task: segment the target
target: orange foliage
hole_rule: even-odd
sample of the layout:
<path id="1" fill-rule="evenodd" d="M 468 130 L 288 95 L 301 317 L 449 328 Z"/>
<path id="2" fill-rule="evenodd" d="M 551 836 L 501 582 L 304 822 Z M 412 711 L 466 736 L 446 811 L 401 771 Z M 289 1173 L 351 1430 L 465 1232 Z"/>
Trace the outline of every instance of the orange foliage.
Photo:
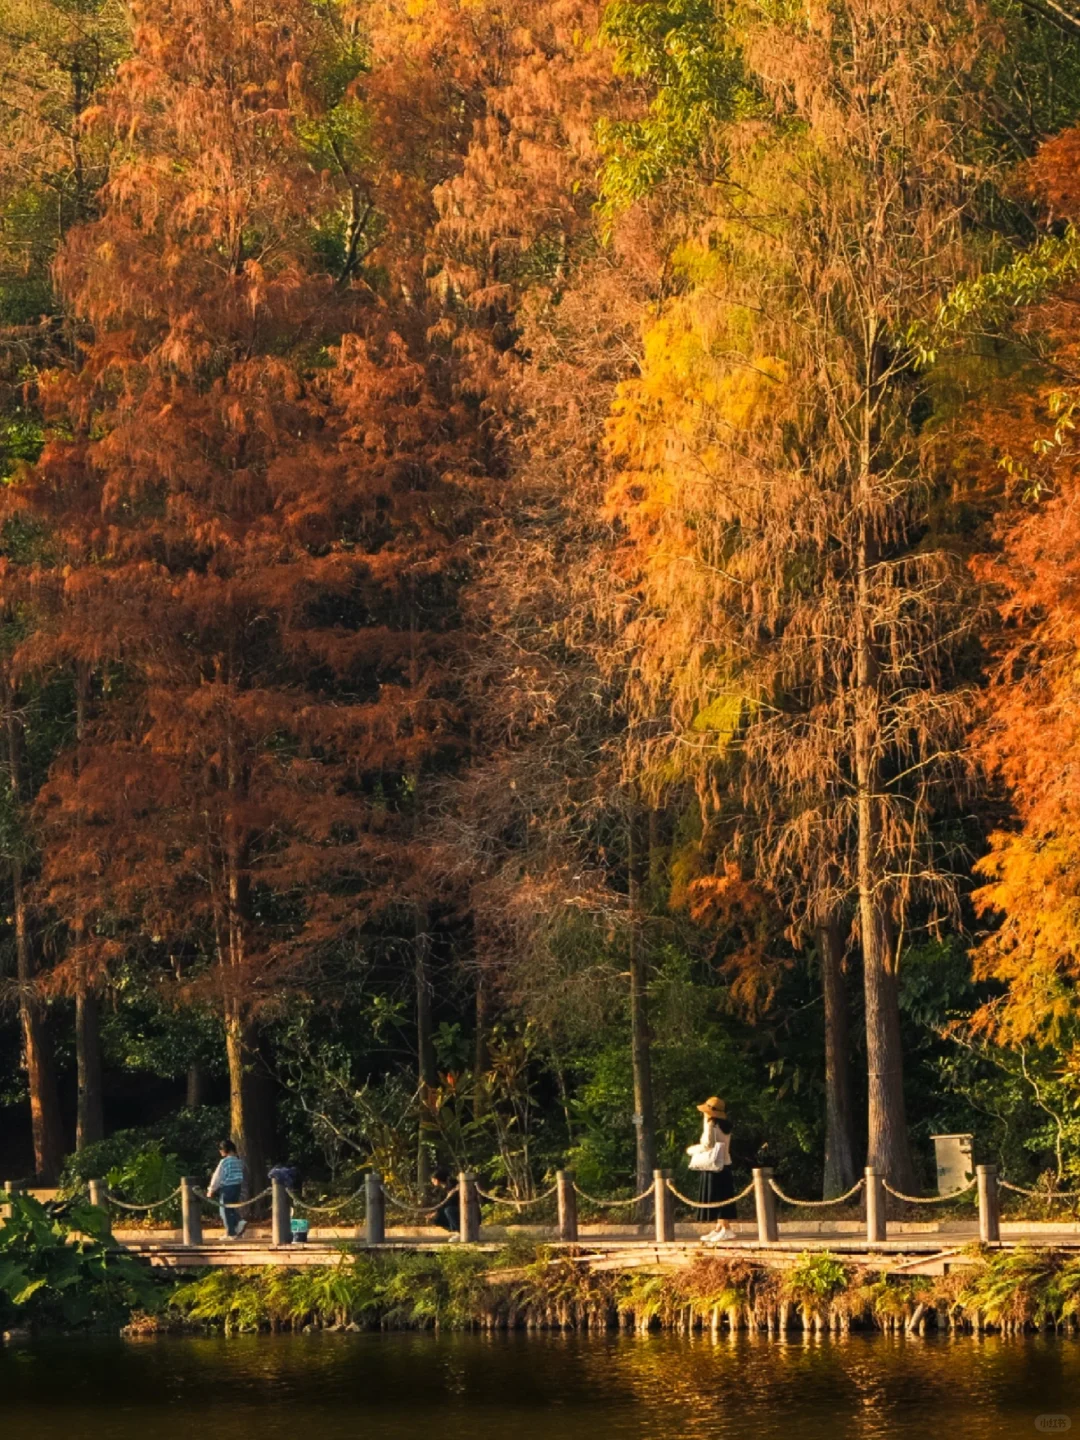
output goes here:
<path id="1" fill-rule="evenodd" d="M 991 458 L 1001 460 L 1019 481 L 999 524 L 999 551 L 981 562 L 982 572 L 999 587 L 1003 622 L 996 675 L 977 736 L 985 763 L 1005 783 L 1019 821 L 1018 828 L 992 834 L 989 853 L 976 867 L 988 881 L 975 895 L 981 913 L 999 923 L 975 951 L 977 974 L 1003 983 L 1005 993 L 979 1013 L 979 1026 L 1004 1042 L 1059 1041 L 1077 1013 L 1075 986 L 1080 977 L 1080 461 L 1073 414 L 1080 401 L 1080 289 L 1072 285 L 1026 314 L 1023 329 L 1043 335 L 1052 363 L 1037 371 L 1026 370 L 1009 395 L 980 416 L 979 434 Z M 1048 142 L 1027 169 L 1027 179 L 1057 215 L 1080 220 L 1080 128 Z M 1001 484 L 992 471 L 989 484 Z"/>
<path id="2" fill-rule="evenodd" d="M 37 803 L 47 843 L 41 896 L 63 915 L 80 914 L 83 940 L 70 962 L 101 967 L 133 943 L 196 974 L 205 966 L 213 991 L 248 1007 L 270 992 L 283 971 L 354 934 L 372 913 L 428 894 L 432 878 L 414 821 L 418 776 L 462 744 L 447 656 L 454 650 L 454 587 L 475 479 L 469 406 L 455 399 L 438 356 L 425 351 L 426 310 L 374 275 L 325 262 L 325 240 L 343 215 L 356 218 L 356 196 L 394 185 L 386 169 L 312 163 L 336 142 L 325 74 L 343 35 L 307 0 L 162 0 L 138 5 L 134 55 L 94 119 L 118 147 L 100 220 L 73 233 L 57 269 L 66 297 L 91 334 L 80 371 L 54 375 L 45 395 L 53 418 L 67 430 L 5 499 L 8 515 L 21 511 L 49 524 L 55 563 L 3 576 L 9 596 L 31 605 L 38 624 L 14 657 L 16 670 L 42 672 L 72 663 L 93 678 L 80 742 L 59 760 Z M 382 237 L 383 270 L 393 276 L 394 233 Z"/>

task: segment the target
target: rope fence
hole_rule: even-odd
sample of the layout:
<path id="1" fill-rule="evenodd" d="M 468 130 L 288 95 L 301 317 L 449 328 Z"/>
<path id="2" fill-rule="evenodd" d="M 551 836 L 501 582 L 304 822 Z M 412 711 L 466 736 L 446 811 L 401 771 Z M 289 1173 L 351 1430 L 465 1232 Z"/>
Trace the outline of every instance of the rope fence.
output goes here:
<path id="1" fill-rule="evenodd" d="M 785 1194 L 770 1176 L 768 1183 L 771 1189 L 782 1202 L 790 1206 L 798 1208 L 826 1208 L 846 1202 L 862 1190 L 865 1185 L 865 1181 L 862 1177 L 847 1191 L 841 1195 L 820 1200 L 803 1200 L 793 1198 Z"/>
<path id="2" fill-rule="evenodd" d="M 541 1194 L 527 1199 L 523 1199 L 510 1195 L 500 1196 L 491 1194 L 481 1189 L 479 1185 L 475 1185 L 476 1195 L 490 1203 L 513 1206 L 519 1211 L 534 1205 L 539 1204 L 549 1199 L 557 1193 L 559 1185 L 555 1184 Z"/>
<path id="3" fill-rule="evenodd" d="M 146 1204 L 136 1204 L 123 1201 L 110 1192 L 108 1196 L 108 1203 L 128 1212 L 140 1212 L 147 1213 L 170 1204 L 181 1195 L 182 1186 L 177 1186 L 169 1195 L 157 1201 Z"/>
<path id="4" fill-rule="evenodd" d="M 403 1201 L 384 1188 L 383 1193 L 385 1201 L 399 1211 L 409 1214 L 420 1216 L 433 1216 L 443 1209 L 448 1200 L 443 1200 L 433 1206 L 427 1207 L 417 1206 L 408 1201 Z"/>
<path id="5" fill-rule="evenodd" d="M 887 1196 L 906 1205 L 943 1205 L 977 1192 L 979 1239 L 984 1245 L 1001 1243 L 1000 1196 L 1004 1190 L 1037 1200 L 1080 1201 L 1080 1192 L 1027 1188 L 998 1177 L 995 1165 L 979 1165 L 969 1182 L 946 1194 L 913 1196 L 893 1186 L 879 1169 L 871 1166 L 844 1193 L 824 1199 L 802 1199 L 786 1194 L 770 1168 L 755 1167 L 750 1182 L 732 1196 L 705 1201 L 681 1192 L 669 1170 L 654 1170 L 653 1183 L 636 1195 L 604 1198 L 583 1191 L 571 1170 L 558 1170 L 554 1184 L 530 1197 L 488 1192 L 467 1173 L 435 1203 L 426 1205 L 389 1189 L 378 1172 L 367 1173 L 361 1186 L 339 1199 L 308 1200 L 278 1181 L 245 1200 L 226 1202 L 200 1189 L 187 1177 L 169 1195 L 147 1203 L 131 1202 L 109 1194 L 103 1182 L 90 1181 L 91 1202 L 123 1212 L 148 1215 L 181 1201 L 184 1246 L 201 1245 L 200 1203 L 215 1210 L 247 1211 L 272 1196 L 271 1245 L 290 1244 L 290 1217 L 295 1213 L 319 1217 L 335 1217 L 364 1199 L 364 1233 L 368 1246 L 386 1242 L 385 1206 L 389 1206 L 408 1221 L 425 1223 L 457 1201 L 461 1241 L 475 1242 L 480 1239 L 480 1202 L 513 1208 L 518 1214 L 557 1198 L 559 1240 L 575 1244 L 579 1237 L 577 1200 L 598 1211 L 626 1211 L 651 1200 L 649 1223 L 659 1244 L 675 1242 L 675 1201 L 705 1219 L 709 1212 L 721 1211 L 753 1195 L 758 1245 L 774 1245 L 780 1240 L 777 1203 L 799 1210 L 823 1210 L 840 1206 L 862 1195 L 867 1244 L 872 1247 L 885 1241 L 888 1233 Z M 732 1234 L 720 1234 L 724 1240 L 737 1238 Z M 747 1226 L 739 1226 L 745 1239 Z"/>
<path id="6" fill-rule="evenodd" d="M 1070 1199 L 1080 1199 L 1080 1191 L 1061 1191 L 1045 1189 L 1030 1189 L 1016 1185 L 1003 1179 L 999 1179 L 999 1185 L 1005 1189 L 1029 1197 L 1043 1200 Z"/>
<path id="7" fill-rule="evenodd" d="M 239 1211 L 250 1207 L 258 1203 L 272 1194 L 272 1187 L 268 1187 L 258 1194 L 247 1199 L 236 1202 L 226 1202 L 215 1196 L 211 1196 L 192 1186 L 192 1193 L 198 1198 L 214 1208 L 221 1208 Z"/>
<path id="8" fill-rule="evenodd" d="M 361 1186 L 351 1194 L 337 1202 L 327 1205 L 319 1205 L 305 1200 L 290 1190 L 286 1191 L 294 1208 L 315 1215 L 330 1215 L 337 1214 L 349 1207 L 359 1198 L 365 1194 L 366 1186 Z"/>
<path id="9" fill-rule="evenodd" d="M 651 1185 L 639 1195 L 631 1198 L 607 1200 L 602 1200 L 588 1195 L 578 1187 L 575 1181 L 573 1188 L 575 1193 L 589 1204 L 601 1208 L 615 1208 L 633 1206 L 654 1195 L 655 1187 Z"/>
<path id="10" fill-rule="evenodd" d="M 669 1178 L 666 1182 L 666 1187 L 675 1198 L 691 1208 L 704 1210 L 717 1209 L 736 1203 L 750 1194 L 754 1188 L 753 1180 L 741 1191 L 729 1198 L 710 1202 L 705 1202 L 684 1196 Z"/>
<path id="11" fill-rule="evenodd" d="M 933 1204 L 946 1203 L 970 1192 L 978 1184 L 974 1176 L 966 1185 L 945 1195 L 931 1196 L 914 1196 L 908 1195 L 895 1189 L 885 1180 L 881 1182 L 884 1189 L 895 1198 L 910 1204 Z"/>

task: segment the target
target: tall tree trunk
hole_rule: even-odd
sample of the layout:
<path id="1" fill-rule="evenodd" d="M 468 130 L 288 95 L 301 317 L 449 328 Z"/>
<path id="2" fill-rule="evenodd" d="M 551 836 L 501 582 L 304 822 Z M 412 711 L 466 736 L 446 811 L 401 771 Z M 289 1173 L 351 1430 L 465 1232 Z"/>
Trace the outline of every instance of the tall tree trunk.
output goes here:
<path id="1" fill-rule="evenodd" d="M 185 1108 L 190 1109 L 196 1109 L 206 1104 L 207 1080 L 205 1068 L 197 1062 L 190 1065 L 187 1072 L 186 1083 Z"/>
<path id="2" fill-rule="evenodd" d="M 12 877 L 20 1019 L 30 1102 L 35 1175 L 44 1184 L 56 1183 L 63 1163 L 65 1146 L 52 1050 L 46 1018 L 35 988 L 36 969 L 21 860 L 13 860 Z"/>
<path id="3" fill-rule="evenodd" d="M 264 1188 L 273 1142 L 273 1116 L 270 1083 L 262 1064 L 258 1026 L 244 1011 L 242 1003 L 232 996 L 226 1002 L 224 1015 L 230 1090 L 230 1133 L 244 1166 L 253 1196 Z"/>
<path id="4" fill-rule="evenodd" d="M 894 1186 L 911 1193 L 915 1182 L 906 1119 L 896 963 L 892 950 L 886 856 L 882 833 L 879 695 L 879 670 L 873 626 L 871 571 L 879 556 L 872 532 L 873 481 L 872 462 L 876 423 L 875 396 L 878 343 L 872 330 L 868 346 L 868 386 L 864 404 L 860 462 L 859 525 L 854 623 L 856 676 L 854 749 L 857 789 L 857 874 L 861 944 L 863 959 L 868 1077 L 868 1164 L 877 1166 Z"/>
<path id="5" fill-rule="evenodd" d="M 825 1065 L 826 1117 L 823 1198 L 828 1199 L 847 1192 L 855 1181 L 855 1152 L 850 1080 L 848 1007 L 842 967 L 844 948 L 839 920 L 835 917 L 817 930 L 825 1017 Z"/>
<path id="6" fill-rule="evenodd" d="M 636 1193 L 644 1192 L 651 1184 L 656 1161 L 655 1123 L 651 1044 L 652 1040 L 648 1004 L 648 969 L 645 930 L 645 895 L 649 871 L 651 823 L 640 809 L 636 807 L 630 819 L 628 856 L 630 926 L 630 994 L 631 1050 L 634 1099 L 634 1121 L 636 1140 Z M 642 1203 L 643 1212 L 649 1209 L 647 1201 Z"/>
<path id="7" fill-rule="evenodd" d="M 241 836 L 231 834 L 226 841 L 227 932 L 225 952 L 224 997 L 224 1016 L 230 1089 L 230 1133 L 244 1166 L 252 1196 L 264 1188 L 273 1142 L 273 1101 L 271 1084 L 262 1063 L 259 1032 L 247 995 L 247 934 L 250 921 L 250 891 L 247 844 Z"/>
<path id="8" fill-rule="evenodd" d="M 72 937 L 75 953 L 77 1100 L 76 1151 L 104 1139 L 103 1084 L 100 1036 L 100 1017 L 97 997 L 92 988 L 82 951 L 85 938 L 85 911 L 83 901 L 77 884 L 72 927 Z M 83 753 L 91 679 L 90 668 L 80 661 L 76 669 L 76 782 L 84 767 Z M 82 804 L 80 796 L 76 818 L 77 830 L 81 829 Z"/>
<path id="9" fill-rule="evenodd" d="M 417 1184 L 422 1189 L 427 1186 L 430 1176 L 428 1147 L 430 1128 L 428 1110 L 431 1092 L 438 1086 L 433 1038 L 431 979 L 428 961 L 430 940 L 427 930 L 427 916 L 419 911 L 416 917 L 416 930 L 414 944 L 414 964 L 416 1008 L 418 1089 L 420 1105 L 420 1121 L 418 1129 L 417 1162 Z"/>
<path id="10" fill-rule="evenodd" d="M 31 922 L 28 909 L 23 861 L 16 848 L 10 862 L 20 1023 L 30 1103 L 35 1175 L 38 1180 L 50 1185 L 58 1179 L 65 1152 L 65 1145 L 56 1080 L 54 1061 L 45 1013 L 36 989 L 36 963 Z M 20 806 L 24 799 L 21 725 L 14 711 L 14 695 L 5 680 L 4 691 L 10 784 L 14 799 Z"/>
<path id="11" fill-rule="evenodd" d="M 87 983 L 85 974 L 80 974 L 76 994 L 77 1125 L 76 1132 L 76 1150 L 80 1151 L 104 1138 L 103 1091 L 98 999 Z"/>
<path id="12" fill-rule="evenodd" d="M 488 1032 L 489 1016 L 488 983 L 482 968 L 478 968 L 476 974 L 475 1005 L 474 1088 L 474 1119 L 480 1119 L 485 1112 L 487 1099 L 485 1078 L 489 1061 Z"/>

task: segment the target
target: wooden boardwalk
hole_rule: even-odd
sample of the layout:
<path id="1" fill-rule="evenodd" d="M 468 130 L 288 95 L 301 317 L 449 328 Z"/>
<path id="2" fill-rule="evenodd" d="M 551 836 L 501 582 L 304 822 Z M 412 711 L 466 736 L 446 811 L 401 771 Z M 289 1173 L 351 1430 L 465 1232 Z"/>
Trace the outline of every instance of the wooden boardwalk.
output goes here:
<path id="1" fill-rule="evenodd" d="M 758 1242 L 753 1225 L 739 1224 L 735 1240 L 713 1247 L 702 1246 L 699 1232 L 709 1227 L 679 1226 L 674 1242 L 658 1243 L 645 1227 L 585 1226 L 576 1245 L 560 1245 L 549 1226 L 482 1230 L 480 1244 L 470 1247 L 493 1255 L 503 1249 L 510 1234 L 526 1235 L 596 1271 L 650 1270 L 657 1273 L 683 1268 L 708 1255 L 737 1257 L 780 1269 L 790 1267 L 804 1252 L 827 1251 L 853 1263 L 892 1274 L 939 1275 L 973 1263 L 971 1249 L 978 1241 L 977 1226 L 960 1223 L 894 1225 L 888 1239 L 869 1246 L 859 1221 L 783 1225 L 777 1242 Z M 315 1231 L 306 1244 L 273 1246 L 268 1231 L 253 1229 L 239 1241 L 228 1241 L 211 1231 L 200 1246 L 184 1247 L 179 1232 L 117 1229 L 115 1242 L 155 1267 L 186 1271 L 224 1267 L 278 1266 L 291 1268 L 338 1264 L 344 1254 L 369 1249 L 354 1227 Z M 1033 1246 L 1080 1251 L 1080 1223 L 1003 1225 L 999 1249 Z M 448 1244 L 444 1232 L 415 1229 L 388 1233 L 386 1242 L 371 1249 L 373 1253 L 434 1253 Z"/>

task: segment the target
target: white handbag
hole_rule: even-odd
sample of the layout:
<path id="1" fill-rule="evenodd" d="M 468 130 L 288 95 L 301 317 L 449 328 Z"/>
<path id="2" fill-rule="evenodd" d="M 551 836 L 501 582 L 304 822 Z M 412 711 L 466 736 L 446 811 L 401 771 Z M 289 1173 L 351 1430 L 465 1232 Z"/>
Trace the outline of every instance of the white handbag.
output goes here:
<path id="1" fill-rule="evenodd" d="M 707 1171 L 714 1172 L 723 1169 L 727 1160 L 727 1147 L 726 1142 L 720 1141 L 712 1146 L 706 1146 L 699 1143 L 689 1149 L 689 1169 L 696 1171 Z"/>

